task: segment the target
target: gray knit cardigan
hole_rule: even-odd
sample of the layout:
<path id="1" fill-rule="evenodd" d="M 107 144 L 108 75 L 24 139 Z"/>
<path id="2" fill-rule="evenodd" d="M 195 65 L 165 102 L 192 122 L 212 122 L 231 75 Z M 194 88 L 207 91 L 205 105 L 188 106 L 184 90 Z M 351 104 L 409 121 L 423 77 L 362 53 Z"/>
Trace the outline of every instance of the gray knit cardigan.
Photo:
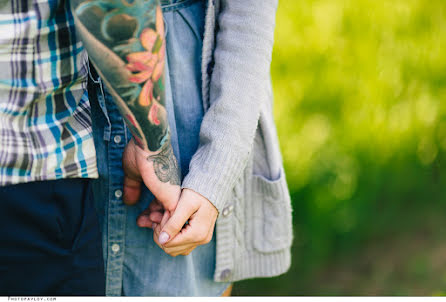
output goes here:
<path id="1" fill-rule="evenodd" d="M 292 239 L 292 224 L 290 198 L 286 183 L 272 111 L 272 93 L 270 77 L 270 69 L 277 0 L 208 0 L 206 18 L 202 59 L 202 88 L 205 113 L 200 132 L 200 146 L 190 162 L 190 171 L 184 179 L 182 187 L 191 189 L 201 194 L 211 201 L 219 211 L 216 227 L 216 264 L 214 281 L 235 281 L 248 278 L 274 276 L 286 272 L 290 265 L 290 250 Z"/>

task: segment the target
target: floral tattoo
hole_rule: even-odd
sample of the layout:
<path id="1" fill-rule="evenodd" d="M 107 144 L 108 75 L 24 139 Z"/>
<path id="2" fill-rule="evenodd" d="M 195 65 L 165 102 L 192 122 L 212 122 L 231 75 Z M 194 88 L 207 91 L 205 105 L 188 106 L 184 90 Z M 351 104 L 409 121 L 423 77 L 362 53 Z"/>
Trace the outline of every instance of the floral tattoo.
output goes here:
<path id="1" fill-rule="evenodd" d="M 156 161 L 149 157 L 155 166 L 161 161 L 161 157 L 165 156 L 164 161 L 169 163 L 169 167 L 178 171 L 174 173 L 156 173 L 160 180 L 165 182 L 167 176 L 179 175 L 178 166 L 170 145 L 170 134 L 165 103 L 164 71 L 165 59 L 165 35 L 163 18 L 159 0 L 70 0 L 77 29 L 90 58 L 104 82 L 108 87 L 138 146 L 147 151 L 154 152 L 161 151 L 155 155 Z M 161 165 L 159 171 L 163 171 L 168 166 Z M 178 179 L 169 179 L 173 183 L 178 183 Z"/>

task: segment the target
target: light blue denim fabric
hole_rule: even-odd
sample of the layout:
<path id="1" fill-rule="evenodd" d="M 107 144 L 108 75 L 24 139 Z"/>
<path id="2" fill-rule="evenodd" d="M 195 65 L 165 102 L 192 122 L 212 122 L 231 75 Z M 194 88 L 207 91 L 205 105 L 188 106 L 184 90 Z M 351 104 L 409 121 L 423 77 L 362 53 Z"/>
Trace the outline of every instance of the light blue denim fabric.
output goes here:
<path id="1" fill-rule="evenodd" d="M 152 230 L 137 227 L 136 218 L 151 202 L 153 195 L 146 189 L 140 203 L 134 206 L 125 206 L 122 201 L 123 174 L 121 161 L 124 148 L 131 136 L 112 99 L 98 79 L 90 92 L 97 95 L 98 102 L 92 102 L 92 109 L 94 132 L 100 178 L 94 183 L 95 201 L 98 209 L 103 232 L 104 259 L 106 271 L 106 294 L 110 296 L 126 295 L 131 296 L 220 296 L 230 284 L 213 282 L 213 277 L 215 266 L 215 236 L 209 244 L 196 248 L 189 256 L 170 257 L 154 243 Z M 166 77 L 166 105 L 168 112 L 174 152 L 179 161 L 183 176 L 187 174 L 190 160 L 198 146 L 198 136 L 203 115 L 203 109 L 201 91 L 201 57 L 205 7 L 204 1 L 196 0 L 162 0 L 166 31 L 167 54 Z"/>

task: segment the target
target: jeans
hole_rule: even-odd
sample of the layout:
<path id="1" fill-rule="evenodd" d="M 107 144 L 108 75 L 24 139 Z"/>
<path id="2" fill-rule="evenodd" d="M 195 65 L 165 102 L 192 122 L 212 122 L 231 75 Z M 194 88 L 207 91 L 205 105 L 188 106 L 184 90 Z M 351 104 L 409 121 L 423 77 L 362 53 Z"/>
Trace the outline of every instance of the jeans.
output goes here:
<path id="1" fill-rule="evenodd" d="M 138 296 L 220 296 L 230 284 L 213 282 L 213 277 L 215 266 L 215 236 L 209 244 L 197 247 L 189 256 L 170 257 L 153 242 L 153 233 L 151 229 L 137 227 L 136 218 L 151 202 L 153 196 L 148 190 L 144 191 L 140 202 L 134 206 L 125 206 L 122 201 L 123 174 L 121 161 L 124 148 L 131 136 L 112 99 L 101 82 L 95 80 L 90 89 L 90 93 L 97 97 L 97 102 L 92 100 L 92 109 L 94 133 L 100 178 L 94 184 L 95 201 L 99 211 L 103 234 L 104 258 L 106 270 L 106 294 L 113 296 L 121 295 Z M 167 55 L 166 74 L 166 106 L 168 113 L 172 145 L 183 175 L 187 174 L 190 161 L 198 146 L 200 125 L 204 114 L 201 93 L 201 56 L 204 25 L 205 4 L 203 0 L 163 0 L 162 4 L 166 31 L 166 51 Z"/>
<path id="2" fill-rule="evenodd" d="M 101 236 L 91 192 L 91 180 L 75 178 L 24 183 L 0 187 L 0 296 L 16 295 L 77 296 L 105 295 L 104 269 L 102 259 Z"/>

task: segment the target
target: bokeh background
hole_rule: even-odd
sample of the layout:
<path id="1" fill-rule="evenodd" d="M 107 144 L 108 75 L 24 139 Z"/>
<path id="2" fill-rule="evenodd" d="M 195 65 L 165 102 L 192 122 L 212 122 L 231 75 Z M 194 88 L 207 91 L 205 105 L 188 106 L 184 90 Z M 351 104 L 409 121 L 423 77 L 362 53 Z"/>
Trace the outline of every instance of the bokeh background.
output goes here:
<path id="1" fill-rule="evenodd" d="M 293 215 L 295 233 L 292 268 L 282 277 L 244 281 L 235 284 L 234 295 L 442 295 L 446 292 L 446 2 L 442 0 L 313 0 L 300 1 L 284 0 L 279 3 L 272 70 L 275 99 L 275 117 L 279 132 L 287 177 L 294 208 Z"/>

